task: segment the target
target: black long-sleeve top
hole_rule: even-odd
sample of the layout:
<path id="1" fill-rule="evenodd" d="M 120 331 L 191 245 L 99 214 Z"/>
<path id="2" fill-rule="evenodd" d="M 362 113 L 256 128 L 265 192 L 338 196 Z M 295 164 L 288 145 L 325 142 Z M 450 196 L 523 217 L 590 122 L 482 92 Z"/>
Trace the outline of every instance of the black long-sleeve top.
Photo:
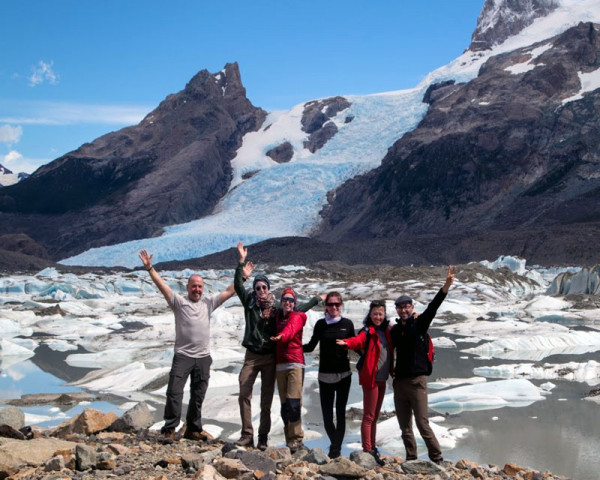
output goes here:
<path id="1" fill-rule="evenodd" d="M 327 324 L 325 319 L 319 319 L 315 325 L 311 339 L 307 344 L 303 345 L 304 352 L 312 352 L 316 346 L 320 341 L 320 352 L 319 373 L 342 373 L 350 371 L 350 366 L 347 349 L 336 344 L 336 339 L 345 339 L 355 336 L 354 326 L 351 320 L 343 317 L 337 323 Z"/>

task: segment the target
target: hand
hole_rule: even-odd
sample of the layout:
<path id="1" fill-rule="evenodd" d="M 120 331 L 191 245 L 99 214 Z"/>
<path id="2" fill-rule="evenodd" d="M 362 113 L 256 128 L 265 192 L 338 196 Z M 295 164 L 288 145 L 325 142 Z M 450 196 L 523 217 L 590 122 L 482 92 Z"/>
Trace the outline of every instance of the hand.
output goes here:
<path id="1" fill-rule="evenodd" d="M 240 263 L 244 263 L 246 259 L 247 255 L 247 248 L 244 248 L 243 244 L 240 240 L 237 245 L 237 247 L 239 255 L 239 261 Z"/>
<path id="2" fill-rule="evenodd" d="M 448 293 L 449 289 L 454 282 L 455 278 L 456 266 L 453 266 L 449 265 L 448 270 L 448 271 L 445 283 L 442 289 L 444 293 Z"/>
<path id="3" fill-rule="evenodd" d="M 278 342 L 281 341 L 282 337 L 282 335 L 277 335 L 279 336 L 270 337 L 270 340 L 274 342 Z"/>
<path id="4" fill-rule="evenodd" d="M 327 296 L 327 294 L 323 294 L 325 293 L 321 294 L 318 294 L 318 295 L 321 299 L 322 301 L 326 301 L 325 300 Z"/>
<path id="5" fill-rule="evenodd" d="M 242 272 L 243 277 L 244 279 L 248 279 L 251 275 L 254 269 L 254 265 L 253 262 L 247 262 L 244 266 Z"/>
<path id="6" fill-rule="evenodd" d="M 152 267 L 152 263 L 153 255 L 149 255 L 147 251 L 145 249 L 140 251 L 139 256 L 143 264 L 145 269 L 148 270 Z"/>
<path id="7" fill-rule="evenodd" d="M 346 347 L 348 346 L 347 342 L 341 339 L 337 339 L 336 342 L 337 345 L 339 346 Z"/>

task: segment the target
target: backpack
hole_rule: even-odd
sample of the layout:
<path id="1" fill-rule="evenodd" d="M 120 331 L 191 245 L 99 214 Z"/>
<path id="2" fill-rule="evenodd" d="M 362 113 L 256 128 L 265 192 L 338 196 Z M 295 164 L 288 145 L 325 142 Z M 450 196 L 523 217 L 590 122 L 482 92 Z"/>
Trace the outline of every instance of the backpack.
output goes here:
<path id="1" fill-rule="evenodd" d="M 426 338 L 421 334 L 421 342 L 427 342 L 427 365 L 428 371 L 427 375 L 431 375 L 433 367 L 433 363 L 435 362 L 435 348 L 430 335 L 426 332 Z"/>
<path id="2" fill-rule="evenodd" d="M 362 328 L 366 333 L 366 340 L 365 347 L 363 353 L 359 353 L 359 359 L 356 364 L 356 370 L 360 372 L 364 364 L 365 359 L 370 339 L 369 331 L 367 326 L 366 326 Z"/>

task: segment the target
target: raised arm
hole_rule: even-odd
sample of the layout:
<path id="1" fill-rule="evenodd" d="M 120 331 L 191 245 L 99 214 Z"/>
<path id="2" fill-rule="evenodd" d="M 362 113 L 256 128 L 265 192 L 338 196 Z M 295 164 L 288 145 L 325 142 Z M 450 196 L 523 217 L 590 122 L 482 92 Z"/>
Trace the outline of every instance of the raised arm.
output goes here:
<path id="1" fill-rule="evenodd" d="M 239 257 L 239 261 L 234 278 L 234 289 L 243 305 L 245 305 L 248 298 L 248 294 L 244 286 L 244 282 L 252 272 L 254 267 L 251 261 L 247 266 L 245 264 L 247 253 L 247 248 L 244 248 L 242 242 L 240 241 L 237 246 Z"/>
<path id="2" fill-rule="evenodd" d="M 156 269 L 152 266 L 152 262 L 153 254 L 151 255 L 145 250 L 140 250 L 139 256 L 146 270 L 149 273 L 152 280 L 167 301 L 169 303 L 173 294 L 172 290 L 164 281 L 161 276 L 157 273 Z"/>
<path id="3" fill-rule="evenodd" d="M 324 300 L 326 298 L 326 294 L 320 294 L 314 296 L 307 302 L 300 304 L 296 305 L 296 310 L 302 312 L 306 312 L 314 307 L 318 304 L 320 300 Z"/>
<path id="4" fill-rule="evenodd" d="M 222 292 L 221 291 L 219 301 L 221 305 L 228 300 L 236 293 L 235 281 L 234 279 L 234 283 L 228 286 L 228 288 Z M 249 278 L 254 268 L 253 262 L 249 262 L 242 267 L 242 279 L 241 277 L 242 284 L 242 288 L 246 294 L 243 284 L 247 278 Z M 237 275 L 237 268 L 236 273 Z"/>
<path id="5" fill-rule="evenodd" d="M 449 265 L 446 280 L 443 286 L 442 287 L 442 291 L 446 294 L 448 293 L 450 288 L 454 282 L 455 279 L 456 267 L 457 266 L 453 266 Z"/>
<path id="6" fill-rule="evenodd" d="M 417 323 L 417 327 L 419 331 L 423 332 L 427 331 L 436 314 L 438 309 L 443 301 L 446 297 L 449 290 L 455 279 L 455 275 L 456 267 L 449 266 L 445 283 L 422 314 L 418 316 Z"/>

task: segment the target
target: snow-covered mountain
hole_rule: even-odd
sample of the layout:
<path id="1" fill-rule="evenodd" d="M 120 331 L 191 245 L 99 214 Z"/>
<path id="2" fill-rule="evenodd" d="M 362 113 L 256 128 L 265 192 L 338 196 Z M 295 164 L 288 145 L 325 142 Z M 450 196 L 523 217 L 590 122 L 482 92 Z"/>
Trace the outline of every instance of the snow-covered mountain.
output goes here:
<path id="1" fill-rule="evenodd" d="M 18 174 L 15 174 L 10 170 L 0 164 L 0 187 L 12 185 L 18 182 L 19 178 Z"/>

